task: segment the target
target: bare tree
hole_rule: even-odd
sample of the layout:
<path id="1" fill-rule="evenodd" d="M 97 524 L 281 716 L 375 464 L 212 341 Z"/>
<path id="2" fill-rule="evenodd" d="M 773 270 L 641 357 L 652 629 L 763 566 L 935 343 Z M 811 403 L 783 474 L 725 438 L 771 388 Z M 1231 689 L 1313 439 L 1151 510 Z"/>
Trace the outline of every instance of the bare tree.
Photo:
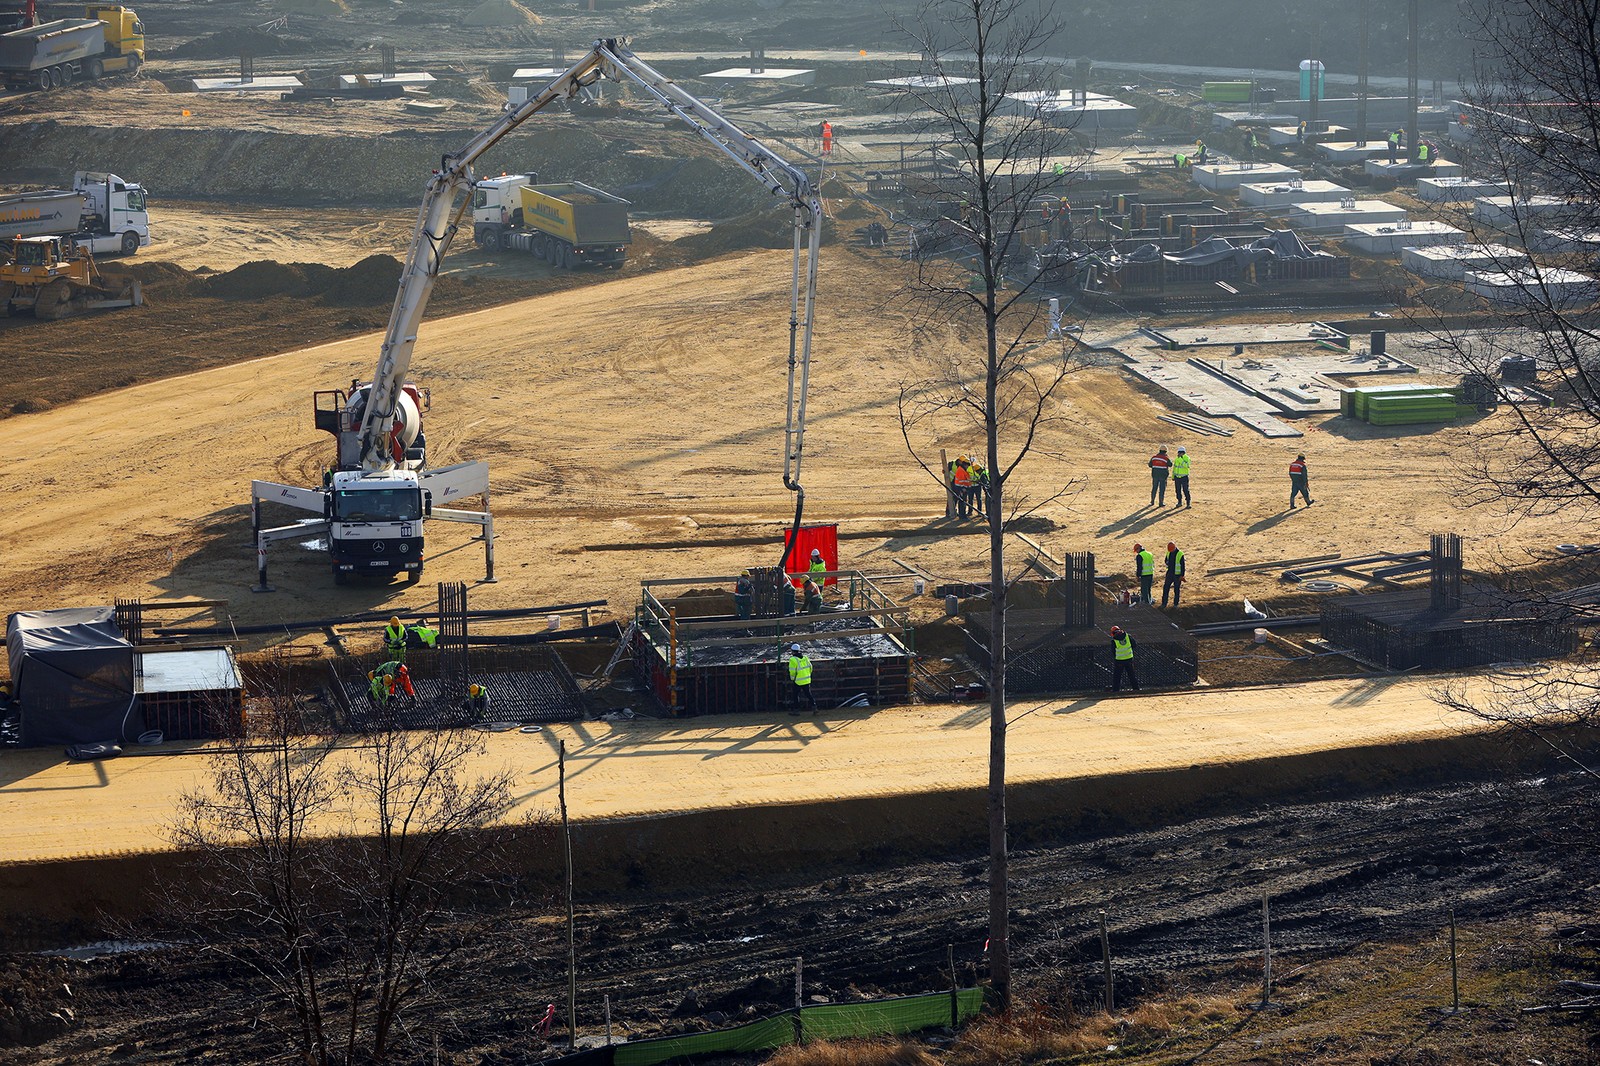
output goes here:
<path id="1" fill-rule="evenodd" d="M 1053 122 L 1059 72 L 1040 52 L 1058 29 L 1047 6 L 1028 0 L 935 0 L 907 30 L 924 58 L 922 76 L 910 96 L 926 122 L 935 155 L 949 163 L 937 184 L 942 216 L 912 234 L 925 251 L 931 239 L 941 254 L 918 257 L 909 291 L 919 307 L 913 347 L 932 366 L 929 378 L 902 387 L 899 406 L 903 436 L 913 457 L 927 469 L 917 443 L 924 436 L 980 439 L 989 476 L 980 511 L 988 526 L 991 597 L 990 744 L 988 798 L 990 854 L 989 967 L 992 991 L 1003 1010 L 1011 1005 L 1006 787 L 1006 616 L 1008 583 L 1005 554 L 1006 528 L 1029 504 L 1009 488 L 1014 474 L 1035 449 L 1041 429 L 1059 414 L 1058 393 L 1073 364 L 1073 344 L 1039 340 L 1044 313 L 1040 289 L 1051 277 L 1039 272 L 1027 238 L 1040 234 L 1045 209 L 1057 210 L 1080 157 L 1070 129 Z"/>
<path id="2" fill-rule="evenodd" d="M 482 746 L 476 734 L 459 730 L 402 730 L 394 723 L 348 740 L 306 728 L 312 718 L 281 661 L 254 688 L 247 724 L 218 752 L 205 785 L 183 796 L 169 835 L 176 846 L 195 857 L 192 870 L 169 891 L 185 930 L 256 976 L 281 1008 L 286 1033 L 306 1063 L 388 1062 L 409 1008 L 441 992 L 431 984 L 460 947 L 436 936 L 446 908 L 503 873 L 502 835 L 485 831 L 510 809 L 511 772 L 469 777 L 468 762 Z M 279 1011 L 265 1010 L 261 1020 L 278 1025 Z"/>
<path id="3" fill-rule="evenodd" d="M 1501 264 L 1515 283 L 1507 288 L 1510 302 L 1473 329 L 1431 325 L 1453 364 L 1499 405 L 1503 415 L 1474 426 L 1473 450 L 1462 471 L 1463 493 L 1472 503 L 1501 510 L 1510 522 L 1537 516 L 1562 516 L 1577 536 L 1592 528 L 1600 510 L 1600 336 L 1596 332 L 1596 292 L 1572 288 L 1568 269 L 1595 272 L 1595 234 L 1600 228 L 1600 0 L 1474 0 L 1464 11 L 1466 34 L 1474 43 L 1474 77 L 1462 114 L 1473 136 L 1464 149 L 1476 171 L 1506 184 L 1512 198 L 1505 212 L 1460 215 L 1474 242 L 1515 246 Z M 1600 781 L 1594 747 L 1579 727 L 1600 723 L 1600 679 L 1590 653 L 1553 671 L 1511 670 L 1482 690 L 1450 685 L 1443 702 L 1553 749 L 1571 765 Z M 1520 579 L 1508 574 L 1506 616 L 1582 623 L 1593 618 L 1582 597 L 1510 587 Z M 1537 368 L 1538 389 L 1521 388 L 1520 377 Z"/>

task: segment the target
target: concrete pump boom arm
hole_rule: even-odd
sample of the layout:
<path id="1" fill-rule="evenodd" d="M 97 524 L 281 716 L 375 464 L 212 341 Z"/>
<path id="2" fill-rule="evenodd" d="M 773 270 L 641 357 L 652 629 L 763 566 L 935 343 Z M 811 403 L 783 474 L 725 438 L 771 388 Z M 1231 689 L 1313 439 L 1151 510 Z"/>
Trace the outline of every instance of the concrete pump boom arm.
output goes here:
<path id="1" fill-rule="evenodd" d="M 573 96 L 602 77 L 638 86 L 777 195 L 788 197 L 794 212 L 794 230 L 784 483 L 803 502 L 800 477 L 822 224 L 820 199 L 804 173 L 634 55 L 617 38 L 597 40 L 588 52 L 538 94 L 510 111 L 452 155 L 446 155 L 428 183 L 404 266 L 360 431 L 362 469 L 369 471 L 388 470 L 394 463 L 390 437 L 399 393 L 407 375 L 421 320 L 444 257 L 471 197 L 455 205 L 457 195 L 473 186 L 473 163 L 507 134 L 557 99 Z"/>

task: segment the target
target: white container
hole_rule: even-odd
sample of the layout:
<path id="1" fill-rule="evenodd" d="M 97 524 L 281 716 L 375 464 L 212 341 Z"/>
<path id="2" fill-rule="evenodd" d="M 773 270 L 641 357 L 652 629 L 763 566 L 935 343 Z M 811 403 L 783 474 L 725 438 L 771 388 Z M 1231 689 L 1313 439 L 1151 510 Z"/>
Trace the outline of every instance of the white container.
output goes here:
<path id="1" fill-rule="evenodd" d="M 558 613 L 547 616 L 547 630 L 552 631 L 559 630 L 561 623 L 561 617 Z"/>
<path id="2" fill-rule="evenodd" d="M 1262 628 L 1256 628 L 1254 631 L 1254 642 L 1258 644 L 1263 644 L 1267 642 L 1269 634 L 1269 630 Z"/>
<path id="3" fill-rule="evenodd" d="M 919 596 L 924 594 L 926 587 L 925 580 L 921 578 L 916 578 L 913 583 L 914 593 Z"/>

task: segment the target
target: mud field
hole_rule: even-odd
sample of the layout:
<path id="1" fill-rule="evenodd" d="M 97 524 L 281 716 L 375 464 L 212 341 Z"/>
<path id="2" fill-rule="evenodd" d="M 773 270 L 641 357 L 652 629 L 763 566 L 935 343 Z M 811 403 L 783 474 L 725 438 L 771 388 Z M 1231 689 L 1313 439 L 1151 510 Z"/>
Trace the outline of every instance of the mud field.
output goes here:
<path id="1" fill-rule="evenodd" d="M 1281 806 L 1123 835 L 1093 836 L 1013 853 L 1013 937 L 1023 998 L 1092 1011 L 1101 994 L 1097 914 L 1106 911 L 1114 953 L 1119 1010 L 1176 995 L 1216 997 L 1215 1024 L 1141 1061 L 1256 1062 L 1326 1063 L 1508 1061 L 1507 1055 L 1563 1062 L 1591 1062 L 1596 1048 L 1580 1017 L 1520 1014 L 1521 1007 L 1556 999 L 1555 980 L 1596 976 L 1591 900 L 1597 882 L 1589 851 L 1559 829 L 1579 795 L 1573 782 L 1555 779 L 1482 784 Z M 807 995 L 839 1000 L 948 988 L 947 945 L 964 984 L 978 975 L 986 910 L 986 862 L 980 854 L 949 854 L 904 867 L 828 871 L 827 878 L 663 897 L 645 893 L 581 902 L 577 914 L 580 1026 L 585 1037 L 602 1033 L 600 1003 L 609 994 L 618 1038 L 706 1029 L 776 1012 L 791 1004 L 794 958 L 804 958 Z M 272 1017 L 246 980 L 187 946 L 86 961 L 17 954 L 0 961 L 0 1061 L 52 1065 L 106 1058 L 129 1063 L 270 1061 Z M 443 1033 L 441 1063 L 527 1062 L 566 1045 L 559 1025 L 548 1046 L 532 1031 L 547 1002 L 564 1003 L 565 953 L 558 918 L 540 906 L 514 904 L 452 917 L 438 944 L 468 949 L 447 980 L 448 1000 L 425 1003 L 416 1016 Z M 1278 1010 L 1256 1014 L 1244 1009 L 1260 988 L 1260 897 L 1272 897 Z M 1432 1010 L 1449 1002 L 1448 953 L 1441 940 L 1452 907 L 1462 927 L 1465 1015 L 1442 1023 Z M 1532 972 L 1523 984 L 1505 988 L 1488 977 L 1498 968 Z M 1381 1003 L 1352 998 L 1368 985 L 1384 989 Z M 93 940 L 106 932 L 82 925 L 76 937 Z"/>

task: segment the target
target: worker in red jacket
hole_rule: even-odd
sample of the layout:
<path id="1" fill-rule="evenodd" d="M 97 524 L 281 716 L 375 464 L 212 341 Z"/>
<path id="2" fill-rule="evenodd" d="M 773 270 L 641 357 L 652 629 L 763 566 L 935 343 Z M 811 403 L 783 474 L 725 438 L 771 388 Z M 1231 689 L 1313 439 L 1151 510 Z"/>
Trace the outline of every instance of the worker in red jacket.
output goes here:
<path id="1" fill-rule="evenodd" d="M 1303 496 L 1307 507 L 1314 502 L 1309 495 L 1308 478 L 1308 470 L 1304 454 L 1298 454 L 1296 460 L 1289 465 L 1289 474 L 1291 481 L 1291 493 L 1289 509 L 1295 509 L 1297 497 Z"/>
<path id="2" fill-rule="evenodd" d="M 1172 465 L 1165 446 L 1161 446 L 1157 454 L 1148 461 L 1152 476 L 1150 506 L 1163 505 L 1168 478 Z"/>

